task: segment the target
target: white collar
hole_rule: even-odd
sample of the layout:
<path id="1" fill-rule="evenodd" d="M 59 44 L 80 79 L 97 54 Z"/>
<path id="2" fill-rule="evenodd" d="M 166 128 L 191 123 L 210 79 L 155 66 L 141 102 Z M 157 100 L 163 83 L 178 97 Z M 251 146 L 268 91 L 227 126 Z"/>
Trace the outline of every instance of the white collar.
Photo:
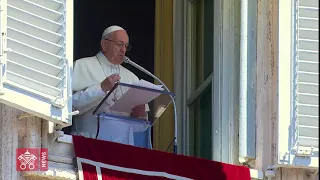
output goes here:
<path id="1" fill-rule="evenodd" d="M 104 57 L 106 56 L 100 51 L 101 52 L 98 52 L 96 56 L 97 56 L 99 62 L 102 63 L 107 66 L 116 66 L 116 65 L 110 62 L 107 58 L 108 57 Z"/>

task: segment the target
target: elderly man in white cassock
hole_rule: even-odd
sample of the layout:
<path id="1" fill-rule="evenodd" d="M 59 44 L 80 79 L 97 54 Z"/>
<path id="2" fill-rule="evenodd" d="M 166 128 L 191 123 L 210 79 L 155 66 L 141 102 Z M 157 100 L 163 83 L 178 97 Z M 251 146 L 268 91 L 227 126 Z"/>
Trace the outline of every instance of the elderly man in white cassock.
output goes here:
<path id="1" fill-rule="evenodd" d="M 99 119 L 100 127 L 98 131 L 98 120 L 97 115 L 93 115 L 93 111 L 115 84 L 115 83 L 119 81 L 124 83 L 131 84 L 139 81 L 138 77 L 133 73 L 121 65 L 125 56 L 125 53 L 131 49 L 127 32 L 122 28 L 118 26 L 110 26 L 103 31 L 100 44 L 101 45 L 100 50 L 95 56 L 83 58 L 76 61 L 74 65 L 74 70 L 72 87 L 74 92 L 73 97 L 73 108 L 79 111 L 79 114 L 74 117 L 72 128 L 72 134 L 93 138 L 116 142 L 126 144 L 134 145 L 133 132 L 142 131 L 142 127 L 125 121 L 110 119 Z M 148 105 L 140 105 L 134 108 L 133 107 L 131 114 L 125 114 L 125 116 L 143 119 L 148 117 L 147 116 Z M 117 114 L 117 112 L 111 112 L 108 108 L 114 103 L 114 99 L 107 99 L 96 114 L 103 112 Z M 124 87 L 118 87 L 111 95 L 111 97 L 119 98 L 125 91 Z"/>

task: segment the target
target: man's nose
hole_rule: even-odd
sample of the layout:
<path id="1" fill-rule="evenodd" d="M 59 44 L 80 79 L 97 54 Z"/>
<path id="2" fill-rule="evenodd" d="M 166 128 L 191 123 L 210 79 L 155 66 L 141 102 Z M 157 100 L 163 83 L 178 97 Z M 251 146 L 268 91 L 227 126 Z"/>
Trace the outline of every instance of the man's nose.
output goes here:
<path id="1" fill-rule="evenodd" d="M 122 46 L 120 50 L 122 52 L 126 52 L 126 46 Z"/>

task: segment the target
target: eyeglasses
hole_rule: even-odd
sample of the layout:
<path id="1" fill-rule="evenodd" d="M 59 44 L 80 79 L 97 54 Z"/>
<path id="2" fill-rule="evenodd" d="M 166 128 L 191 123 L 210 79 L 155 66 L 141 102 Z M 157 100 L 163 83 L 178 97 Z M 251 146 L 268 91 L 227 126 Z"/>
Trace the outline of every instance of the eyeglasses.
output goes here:
<path id="1" fill-rule="evenodd" d="M 126 49 L 126 51 L 130 51 L 132 47 L 129 43 L 127 43 L 125 44 L 124 42 L 111 40 L 109 39 L 104 39 L 112 42 L 113 42 L 120 48 L 125 47 Z"/>

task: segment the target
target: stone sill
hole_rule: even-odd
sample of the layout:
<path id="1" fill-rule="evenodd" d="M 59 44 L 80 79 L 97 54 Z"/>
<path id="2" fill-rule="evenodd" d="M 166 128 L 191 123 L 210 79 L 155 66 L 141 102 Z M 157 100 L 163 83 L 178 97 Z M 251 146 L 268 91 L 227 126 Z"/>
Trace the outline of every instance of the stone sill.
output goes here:
<path id="1" fill-rule="evenodd" d="M 72 165 L 68 165 L 60 163 L 50 162 L 49 160 L 49 170 L 44 172 L 25 172 L 21 174 L 27 179 L 38 180 L 76 180 L 78 177 L 77 169 Z"/>
<path id="2" fill-rule="evenodd" d="M 264 175 L 263 171 L 254 169 L 250 169 L 250 172 L 251 178 L 255 180 L 256 179 L 264 179 Z"/>
<path id="3" fill-rule="evenodd" d="M 58 142 L 62 143 L 73 144 L 72 137 L 71 135 L 64 134 L 62 137 L 58 137 L 57 140 Z"/>

